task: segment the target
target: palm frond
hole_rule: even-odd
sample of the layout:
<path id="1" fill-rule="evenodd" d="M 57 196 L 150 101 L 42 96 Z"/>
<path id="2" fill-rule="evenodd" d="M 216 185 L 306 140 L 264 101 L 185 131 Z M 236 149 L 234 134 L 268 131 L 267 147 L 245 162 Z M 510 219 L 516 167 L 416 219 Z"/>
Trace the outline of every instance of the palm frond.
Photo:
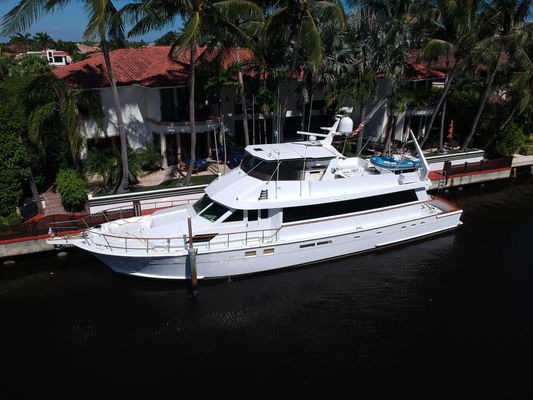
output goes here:
<path id="1" fill-rule="evenodd" d="M 252 20 L 262 21 L 264 18 L 263 14 L 263 10 L 257 5 L 250 1 L 244 0 L 224 0 L 213 3 L 213 8 L 221 15 L 227 20 L 235 20 L 239 19 Z"/>
<path id="2" fill-rule="evenodd" d="M 441 55 L 445 55 L 447 56 L 451 54 L 454 48 L 453 44 L 445 40 L 439 39 L 430 39 L 422 49 L 420 54 L 422 58 L 427 60 L 434 59 Z"/>
<path id="3" fill-rule="evenodd" d="M 311 63 L 317 65 L 322 58 L 323 54 L 323 49 L 319 31 L 317 26 L 312 16 L 308 14 L 304 16 L 302 24 L 302 47 L 308 55 L 309 59 Z"/>
<path id="4" fill-rule="evenodd" d="M 338 29 L 344 29 L 346 22 L 346 16 L 342 2 L 334 0 L 335 1 L 316 1 L 311 4 L 312 12 L 316 15 L 318 19 L 327 21 Z"/>
<path id="5" fill-rule="evenodd" d="M 29 116 L 28 121 L 28 136 L 31 142 L 39 146 L 44 151 L 43 141 L 41 139 L 41 129 L 46 122 L 51 120 L 54 115 L 56 111 L 56 107 L 57 103 L 55 101 L 51 101 L 51 102 L 41 105 L 32 110 Z"/>
<path id="6" fill-rule="evenodd" d="M 2 23 L 2 27 L 0 32 L 3 37 L 11 34 L 25 31 L 29 29 L 32 24 L 47 12 L 47 5 L 50 0 L 21 0 L 18 4 L 9 11 L 3 18 Z"/>
<path id="7" fill-rule="evenodd" d="M 172 46 L 171 53 L 176 55 L 185 53 L 184 52 L 192 46 L 198 44 L 198 39 L 201 33 L 201 18 L 199 12 L 193 12 L 184 25 L 176 43 Z"/>

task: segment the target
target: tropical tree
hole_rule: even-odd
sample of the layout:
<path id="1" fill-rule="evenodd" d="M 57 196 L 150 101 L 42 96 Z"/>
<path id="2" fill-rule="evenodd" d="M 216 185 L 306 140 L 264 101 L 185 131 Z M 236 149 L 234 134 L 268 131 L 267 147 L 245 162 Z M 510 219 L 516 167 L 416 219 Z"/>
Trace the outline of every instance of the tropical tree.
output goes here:
<path id="1" fill-rule="evenodd" d="M 159 46 L 169 46 L 173 44 L 178 38 L 178 33 L 174 31 L 170 31 L 165 34 L 155 41 L 155 44 Z"/>
<path id="2" fill-rule="evenodd" d="M 276 3 L 272 14 L 267 20 L 265 28 L 267 36 L 277 44 L 290 43 L 291 60 L 289 69 L 287 91 L 281 108 L 279 140 L 283 142 L 283 130 L 289 99 L 294 93 L 294 81 L 298 78 L 299 68 L 298 60 L 304 55 L 310 64 L 317 66 L 324 56 L 323 47 L 319 26 L 320 21 L 327 22 L 333 25 L 339 30 L 344 28 L 346 18 L 342 1 L 338 0 L 281 0 Z"/>
<path id="3" fill-rule="evenodd" d="M 481 116 L 493 89 L 493 85 L 496 74 L 499 70 L 503 54 L 517 54 L 517 57 L 523 59 L 518 61 L 527 62 L 527 54 L 519 49 L 523 23 L 529 12 L 529 9 L 533 1 L 529 0 L 525 1 L 507 0 L 496 0 L 491 3 L 490 13 L 488 16 L 494 26 L 492 35 L 480 41 L 473 49 L 474 59 L 476 64 L 482 64 L 488 68 L 489 73 L 485 87 L 484 93 L 468 134 L 463 143 L 461 148 L 463 152 L 472 140 L 475 133 Z"/>
<path id="4" fill-rule="evenodd" d="M 15 35 L 10 37 L 10 43 L 13 44 L 32 45 L 32 35 L 29 33 L 25 33 L 17 32 Z"/>
<path id="5" fill-rule="evenodd" d="M 46 127 L 51 126 L 60 131 L 67 141 L 71 160 L 74 165 L 78 164 L 78 159 L 83 140 L 79 130 L 80 117 L 79 108 L 81 107 L 85 110 L 101 125 L 103 115 L 100 102 L 94 100 L 93 92 L 73 91 L 67 87 L 64 82 L 51 73 L 45 73 L 34 78 L 27 87 L 27 93 L 26 106 L 29 113 L 27 130 L 29 139 L 39 148 L 43 151 L 47 146 L 47 139 L 44 135 Z"/>
<path id="6" fill-rule="evenodd" d="M 111 0 L 81 0 L 88 18 L 88 23 L 83 37 L 88 40 L 98 38 L 102 49 L 112 92 L 121 146 L 122 168 L 122 177 L 120 185 L 117 189 L 120 193 L 126 191 L 128 187 L 128 169 L 127 140 L 117 88 L 109 54 L 108 38 L 124 38 L 124 27 L 118 11 Z M 4 16 L 2 23 L 2 34 L 8 34 L 27 29 L 39 18 L 44 14 L 59 10 L 68 4 L 70 0 L 21 0 L 18 4 Z"/>
<path id="7" fill-rule="evenodd" d="M 421 51 L 422 58 L 431 60 L 443 55 L 446 60 L 446 75 L 444 89 L 425 128 L 425 135 L 420 144 L 423 147 L 431 133 L 432 128 L 439 111 L 448 95 L 451 85 L 458 74 L 465 71 L 472 63 L 472 50 L 490 31 L 490 19 L 488 13 L 487 2 L 480 0 L 467 0 L 459 2 L 445 0 L 437 3 L 437 7 L 439 18 L 437 22 L 437 28 L 433 36 L 428 39 Z"/>
<path id="8" fill-rule="evenodd" d="M 364 43 L 359 52 L 364 62 L 364 70 L 368 70 L 387 79 L 390 86 L 387 104 L 388 122 L 383 132 L 386 136 L 385 151 L 389 151 L 392 144 L 392 135 L 396 120 L 395 111 L 397 104 L 397 91 L 404 80 L 404 68 L 409 56 L 409 52 L 412 46 L 423 39 L 426 26 L 434 20 L 435 14 L 429 1 L 366 0 L 362 9 L 354 14 L 354 24 L 357 35 Z M 355 51 L 357 51 L 357 42 L 353 43 Z"/>
<path id="9" fill-rule="evenodd" d="M 484 147 L 487 148 L 492 144 L 494 140 L 503 135 L 507 127 L 513 120 L 516 116 L 521 114 L 530 109 L 533 102 L 533 61 L 530 55 L 533 48 L 533 30 L 525 28 L 520 30 L 515 37 L 516 41 L 510 52 L 516 64 L 518 71 L 514 71 L 506 94 L 510 99 L 509 103 L 511 107 L 510 111 L 505 119 L 491 137 Z"/>
<path id="10" fill-rule="evenodd" d="M 240 30 L 234 22 L 240 18 L 247 19 L 262 17 L 262 10 L 252 2 L 245 0 L 224 0 L 220 1 L 206 0 L 189 1 L 185 0 L 147 0 L 129 4 L 121 10 L 135 24 L 129 34 L 136 35 L 172 26 L 179 16 L 183 18 L 184 22 L 178 38 L 173 44 L 169 56 L 175 59 L 180 58 L 189 64 L 189 108 L 191 149 L 190 162 L 184 183 L 189 184 L 196 161 L 195 89 L 195 75 L 200 46 L 205 45 L 213 49 L 220 41 L 220 31 L 225 38 L 228 32 L 236 32 Z"/>
<path id="11" fill-rule="evenodd" d="M 37 33 L 33 36 L 33 48 L 36 50 L 45 50 L 51 48 L 55 46 L 55 42 L 52 38 L 48 33 L 41 32 Z"/>

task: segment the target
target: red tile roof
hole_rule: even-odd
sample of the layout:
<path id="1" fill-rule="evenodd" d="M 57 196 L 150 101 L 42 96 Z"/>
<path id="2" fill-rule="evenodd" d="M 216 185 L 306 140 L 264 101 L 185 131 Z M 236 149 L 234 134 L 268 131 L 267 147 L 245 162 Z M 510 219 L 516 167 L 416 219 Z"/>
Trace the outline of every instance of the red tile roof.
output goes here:
<path id="1" fill-rule="evenodd" d="M 407 79 L 413 81 L 433 79 L 445 79 L 445 73 L 432 69 L 424 65 L 420 64 L 410 63 L 406 63 L 406 75 Z"/>
<path id="2" fill-rule="evenodd" d="M 166 46 L 152 46 L 154 47 L 121 49 L 110 52 L 110 57 L 116 81 L 118 86 L 126 86 L 137 84 L 148 87 L 171 86 L 186 83 L 188 76 L 186 63 L 171 61 L 168 57 L 170 47 Z M 73 88 L 97 88 L 111 86 L 105 65 L 103 54 L 96 54 L 94 56 L 53 71 L 56 76 L 65 81 L 67 85 Z"/>
<path id="3" fill-rule="evenodd" d="M 31 45 L 21 44 L 14 43 L 16 44 L 11 44 L 6 47 L 18 54 L 22 54 L 27 52 L 31 50 Z"/>
<path id="4" fill-rule="evenodd" d="M 169 59 L 168 55 L 170 50 L 170 46 L 152 46 L 141 48 L 119 49 L 110 52 L 110 59 L 118 86 L 127 86 L 135 84 L 148 87 L 158 87 L 182 85 L 187 84 L 188 76 L 189 53 L 181 54 L 174 60 Z M 103 54 L 95 54 L 94 56 L 53 71 L 56 76 L 65 81 L 67 85 L 73 88 L 93 88 L 108 87 L 110 83 L 105 65 Z M 223 65 L 227 67 L 236 61 L 236 52 L 233 48 L 223 59 Z M 247 49 L 240 49 L 241 62 L 252 57 L 252 53 Z M 203 54 L 208 60 L 213 58 L 213 54 L 205 53 L 205 48 L 197 48 L 197 58 Z"/>

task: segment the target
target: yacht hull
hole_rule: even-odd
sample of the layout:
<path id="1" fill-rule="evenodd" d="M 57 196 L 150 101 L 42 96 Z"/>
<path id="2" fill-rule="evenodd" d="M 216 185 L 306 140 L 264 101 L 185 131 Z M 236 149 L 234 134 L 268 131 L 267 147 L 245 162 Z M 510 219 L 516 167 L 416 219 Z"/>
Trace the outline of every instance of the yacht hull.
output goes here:
<path id="1" fill-rule="evenodd" d="M 461 210 L 447 213 L 432 215 L 414 220 L 395 223 L 370 229 L 354 230 L 348 233 L 290 242 L 284 241 L 257 246 L 248 246 L 232 250 L 212 251 L 199 249 L 197 256 L 197 275 L 199 279 L 220 278 L 256 273 L 313 263 L 370 251 L 414 240 L 420 239 L 454 229 L 461 224 L 460 220 Z M 189 279 L 191 274 L 186 255 L 163 255 L 129 256 L 123 253 L 115 255 L 103 252 L 95 252 L 93 248 L 75 244 L 91 253 L 117 273 L 148 278 L 182 280 Z"/>

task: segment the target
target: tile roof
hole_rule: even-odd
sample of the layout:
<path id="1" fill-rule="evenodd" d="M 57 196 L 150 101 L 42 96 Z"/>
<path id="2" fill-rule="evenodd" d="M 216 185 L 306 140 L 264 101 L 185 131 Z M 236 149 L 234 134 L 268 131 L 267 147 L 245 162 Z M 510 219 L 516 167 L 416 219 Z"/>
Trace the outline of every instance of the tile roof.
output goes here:
<path id="1" fill-rule="evenodd" d="M 189 76 L 188 70 L 189 60 L 189 53 L 178 55 L 177 60 L 171 60 L 168 56 L 171 46 L 152 46 L 140 48 L 119 49 L 110 52 L 110 57 L 117 86 L 127 86 L 135 84 L 147 87 L 158 87 L 182 85 L 186 84 Z M 53 71 L 56 76 L 65 81 L 67 85 L 73 88 L 93 88 L 108 87 L 110 83 L 105 65 L 103 54 L 95 54 L 94 56 Z M 223 65 L 227 67 L 236 61 L 236 52 L 233 48 L 223 59 Z M 208 60 L 214 58 L 213 54 L 206 53 L 205 48 L 197 48 L 196 57 L 205 56 Z M 240 49 L 241 61 L 252 58 L 252 53 L 247 49 Z"/>
<path id="2" fill-rule="evenodd" d="M 433 69 L 421 64 L 411 63 L 406 63 L 406 75 L 407 79 L 413 81 L 424 80 L 445 79 L 445 73 Z"/>
<path id="3" fill-rule="evenodd" d="M 186 63 L 169 60 L 168 55 L 170 47 L 166 46 L 152 46 L 154 47 L 120 49 L 109 52 L 117 86 L 129 86 L 135 84 L 149 87 L 170 86 L 186 83 L 188 78 L 187 67 Z M 59 78 L 65 81 L 67 85 L 73 88 L 97 88 L 111 86 L 105 65 L 104 57 L 101 52 L 89 58 L 66 66 L 52 72 Z"/>

